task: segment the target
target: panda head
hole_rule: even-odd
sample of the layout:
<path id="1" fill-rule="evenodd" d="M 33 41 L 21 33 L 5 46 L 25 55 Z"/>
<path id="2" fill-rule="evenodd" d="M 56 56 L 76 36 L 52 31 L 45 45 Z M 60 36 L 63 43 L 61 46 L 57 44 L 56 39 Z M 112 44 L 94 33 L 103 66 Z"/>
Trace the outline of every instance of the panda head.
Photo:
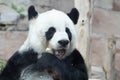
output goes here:
<path id="1" fill-rule="evenodd" d="M 78 11 L 76 10 L 78 9 L 73 8 L 70 13 L 66 14 L 60 11 L 54 9 L 40 14 L 35 10 L 34 6 L 30 6 L 28 10 L 29 27 L 29 32 L 28 37 L 26 41 L 21 49 L 22 50 L 28 50 L 26 49 L 31 48 L 35 51 L 39 53 L 44 52 L 46 49 L 47 48 L 51 49 L 52 53 L 56 55 L 57 57 L 62 58 L 67 57 L 65 56 L 70 55 L 67 53 L 71 53 L 75 48 L 76 44 L 76 34 L 75 27 L 74 27 L 77 22 L 79 15 Z"/>

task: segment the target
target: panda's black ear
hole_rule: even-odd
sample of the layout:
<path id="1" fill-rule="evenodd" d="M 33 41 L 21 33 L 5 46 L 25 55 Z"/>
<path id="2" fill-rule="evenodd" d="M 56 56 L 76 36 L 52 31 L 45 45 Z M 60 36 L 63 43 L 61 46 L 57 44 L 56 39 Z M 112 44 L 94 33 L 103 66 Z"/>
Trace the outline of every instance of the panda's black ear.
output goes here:
<path id="1" fill-rule="evenodd" d="M 67 13 L 67 14 L 73 22 L 75 24 L 77 24 L 79 16 L 79 13 L 77 9 L 75 8 L 74 8 L 69 12 L 71 13 Z"/>
<path id="2" fill-rule="evenodd" d="M 28 19 L 30 20 L 37 17 L 38 15 L 38 14 L 33 5 L 31 5 L 28 9 Z"/>

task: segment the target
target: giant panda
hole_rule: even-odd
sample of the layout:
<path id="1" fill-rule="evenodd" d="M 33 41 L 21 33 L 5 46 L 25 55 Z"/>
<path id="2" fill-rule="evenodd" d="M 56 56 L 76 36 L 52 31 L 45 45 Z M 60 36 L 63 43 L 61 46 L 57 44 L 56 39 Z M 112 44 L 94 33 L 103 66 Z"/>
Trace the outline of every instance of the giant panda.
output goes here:
<path id="1" fill-rule="evenodd" d="M 79 15 L 79 13 L 76 8 L 73 8 L 70 13 L 67 13 L 67 14 L 61 11 L 57 10 L 54 9 L 40 14 L 36 11 L 33 5 L 29 7 L 28 11 L 29 27 L 29 31 L 28 36 L 26 40 L 23 44 L 18 51 L 16 51 L 14 55 L 9 59 L 5 67 L 2 71 L 0 75 L 0 80 L 88 80 L 88 76 L 86 66 L 83 58 L 80 53 L 76 48 L 76 38 L 77 38 L 75 29 L 74 27 L 77 22 Z"/>

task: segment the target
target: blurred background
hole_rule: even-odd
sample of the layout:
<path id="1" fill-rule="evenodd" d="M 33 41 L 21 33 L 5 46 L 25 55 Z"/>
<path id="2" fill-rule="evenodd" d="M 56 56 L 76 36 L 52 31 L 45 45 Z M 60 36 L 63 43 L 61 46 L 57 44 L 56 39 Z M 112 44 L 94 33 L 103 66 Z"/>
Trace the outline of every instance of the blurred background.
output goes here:
<path id="1" fill-rule="evenodd" d="M 86 30 L 86 25 L 89 36 L 89 47 L 87 44 L 87 48 L 89 48 L 89 52 L 88 56 L 90 59 L 90 63 L 89 61 L 90 67 L 90 76 L 91 80 L 120 80 L 120 0 L 0 0 L 0 66 L 2 66 L 1 63 L 3 63 L 8 60 L 13 53 L 19 49 L 19 48 L 23 43 L 27 36 L 28 29 L 28 25 L 27 10 L 30 5 L 35 5 L 36 9 L 40 13 L 47 11 L 54 8 L 62 11 L 66 13 L 68 13 L 73 7 L 77 7 L 79 9 L 80 13 L 80 18 L 77 27 L 78 28 L 80 27 L 82 29 L 79 29 L 78 34 L 79 36 L 84 33 L 84 30 Z M 83 46 L 84 44 L 81 45 L 82 39 L 81 41 L 81 36 L 78 40 L 78 49 L 84 49 L 79 46 Z M 106 70 L 104 66 L 108 66 L 108 71 L 106 71 L 107 69 Z M 110 74 L 114 72 L 116 74 L 112 74 Z M 113 79 L 112 75 L 115 77 Z M 85 11 L 89 10 L 88 11 L 88 12 Z M 86 56 L 85 59 L 87 58 Z"/>

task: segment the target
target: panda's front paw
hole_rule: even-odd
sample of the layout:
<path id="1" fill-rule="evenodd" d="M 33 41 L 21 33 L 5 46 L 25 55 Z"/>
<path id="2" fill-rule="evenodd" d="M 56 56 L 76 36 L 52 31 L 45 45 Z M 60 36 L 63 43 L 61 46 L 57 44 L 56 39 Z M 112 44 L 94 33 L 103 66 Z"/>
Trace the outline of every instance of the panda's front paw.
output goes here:
<path id="1" fill-rule="evenodd" d="M 22 55 L 23 60 L 27 60 L 25 61 L 33 63 L 37 62 L 37 58 L 38 54 L 36 53 L 24 53 L 26 54 L 22 54 Z"/>
<path id="2" fill-rule="evenodd" d="M 55 68 L 53 67 L 61 62 L 62 61 L 58 59 L 55 55 L 45 52 L 46 53 L 42 53 L 42 55 L 40 59 L 39 58 L 37 64 L 36 62 L 36 67 L 41 70 L 42 69 L 51 68 Z"/>
<path id="3" fill-rule="evenodd" d="M 56 56 L 49 52 L 44 52 L 43 54 L 42 52 L 41 60 L 43 57 L 46 61 L 46 59 L 49 60 L 53 60 L 58 59 Z"/>

